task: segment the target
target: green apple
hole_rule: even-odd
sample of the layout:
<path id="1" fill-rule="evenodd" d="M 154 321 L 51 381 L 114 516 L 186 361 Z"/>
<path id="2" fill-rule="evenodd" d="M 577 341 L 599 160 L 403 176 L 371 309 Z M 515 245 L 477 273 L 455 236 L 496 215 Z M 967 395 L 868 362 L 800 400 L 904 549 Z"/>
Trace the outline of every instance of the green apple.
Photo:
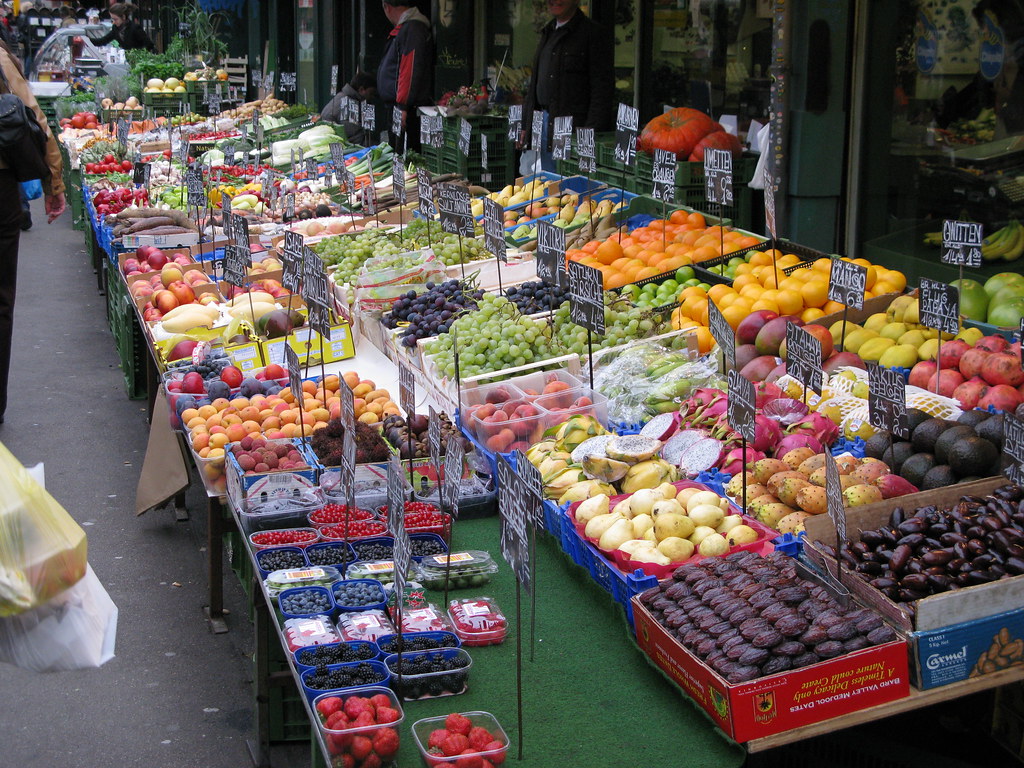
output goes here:
<path id="1" fill-rule="evenodd" d="M 687 281 L 691 280 L 695 275 L 693 268 L 688 266 L 685 266 L 680 268 L 676 271 L 675 278 L 678 284 L 682 284 L 691 285 Z"/>

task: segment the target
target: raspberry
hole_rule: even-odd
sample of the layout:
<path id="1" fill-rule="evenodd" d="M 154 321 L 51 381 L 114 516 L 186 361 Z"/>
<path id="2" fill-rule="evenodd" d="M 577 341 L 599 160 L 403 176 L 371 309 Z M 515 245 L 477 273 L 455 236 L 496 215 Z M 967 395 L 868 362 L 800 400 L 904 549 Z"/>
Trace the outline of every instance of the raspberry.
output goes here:
<path id="1" fill-rule="evenodd" d="M 445 739 L 441 745 L 441 749 L 445 755 L 450 757 L 458 755 L 469 746 L 468 739 L 464 734 L 448 732 L 449 734 Z"/>
<path id="2" fill-rule="evenodd" d="M 469 743 L 472 748 L 478 751 L 484 751 L 485 745 L 493 740 L 489 731 L 482 727 L 473 727 L 468 734 Z"/>
<path id="3" fill-rule="evenodd" d="M 350 752 L 355 759 L 362 760 L 366 758 L 373 750 L 373 743 L 371 739 L 364 736 L 357 736 L 353 738 Z"/>
<path id="4" fill-rule="evenodd" d="M 397 754 L 399 747 L 399 736 L 395 729 L 389 728 L 383 728 L 375 736 L 373 740 L 373 746 L 374 750 L 382 759 L 386 760 Z"/>
<path id="5" fill-rule="evenodd" d="M 458 713 L 453 713 L 448 715 L 445 721 L 446 728 L 452 732 L 464 735 L 468 735 L 473 728 L 472 723 L 468 718 Z"/>

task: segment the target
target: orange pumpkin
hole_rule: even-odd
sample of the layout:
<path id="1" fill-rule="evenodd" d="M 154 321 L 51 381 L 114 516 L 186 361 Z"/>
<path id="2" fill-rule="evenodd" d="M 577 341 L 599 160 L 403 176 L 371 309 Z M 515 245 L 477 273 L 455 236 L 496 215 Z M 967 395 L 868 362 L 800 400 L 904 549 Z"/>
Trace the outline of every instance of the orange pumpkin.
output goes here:
<path id="1" fill-rule="evenodd" d="M 703 112 L 689 108 L 682 107 L 673 109 L 652 119 L 644 128 L 638 140 L 638 148 L 650 154 L 655 148 L 673 152 L 680 159 L 687 158 L 701 139 L 707 134 L 723 130 L 720 125 Z"/>
<path id="2" fill-rule="evenodd" d="M 742 155 L 742 145 L 737 137 L 723 130 L 718 130 L 703 137 L 696 145 L 688 158 L 689 161 L 703 161 L 705 148 L 730 150 L 735 160 Z"/>

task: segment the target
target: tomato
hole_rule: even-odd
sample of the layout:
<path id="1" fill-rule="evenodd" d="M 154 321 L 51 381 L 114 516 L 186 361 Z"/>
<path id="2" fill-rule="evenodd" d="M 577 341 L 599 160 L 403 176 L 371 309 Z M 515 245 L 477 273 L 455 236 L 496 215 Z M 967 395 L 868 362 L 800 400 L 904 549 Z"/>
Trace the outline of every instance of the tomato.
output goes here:
<path id="1" fill-rule="evenodd" d="M 122 172 L 128 172 L 132 170 L 132 164 L 128 159 L 121 161 L 120 168 Z"/>
<path id="2" fill-rule="evenodd" d="M 113 154 L 108 154 L 104 156 L 103 161 L 105 163 L 111 163 L 115 162 L 115 158 Z"/>

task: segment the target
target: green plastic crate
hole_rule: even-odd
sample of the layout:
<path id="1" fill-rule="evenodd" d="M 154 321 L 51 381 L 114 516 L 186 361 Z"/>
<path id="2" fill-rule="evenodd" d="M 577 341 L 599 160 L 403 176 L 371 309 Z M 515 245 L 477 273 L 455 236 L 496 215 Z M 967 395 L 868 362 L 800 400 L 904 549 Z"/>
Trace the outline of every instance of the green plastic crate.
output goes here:
<path id="1" fill-rule="evenodd" d="M 149 353 L 145 339 L 139 326 L 139 322 L 123 282 L 119 275 L 110 275 L 107 285 L 108 319 L 120 362 L 125 381 L 126 392 L 129 399 L 144 399 L 147 395 L 147 377 L 146 357 Z"/>
<path id="2" fill-rule="evenodd" d="M 290 680 L 287 686 L 273 686 L 268 689 L 269 725 L 269 738 L 271 742 L 293 742 L 309 740 L 312 734 L 310 721 L 302 700 L 302 694 L 298 690 L 294 680 Z"/>

